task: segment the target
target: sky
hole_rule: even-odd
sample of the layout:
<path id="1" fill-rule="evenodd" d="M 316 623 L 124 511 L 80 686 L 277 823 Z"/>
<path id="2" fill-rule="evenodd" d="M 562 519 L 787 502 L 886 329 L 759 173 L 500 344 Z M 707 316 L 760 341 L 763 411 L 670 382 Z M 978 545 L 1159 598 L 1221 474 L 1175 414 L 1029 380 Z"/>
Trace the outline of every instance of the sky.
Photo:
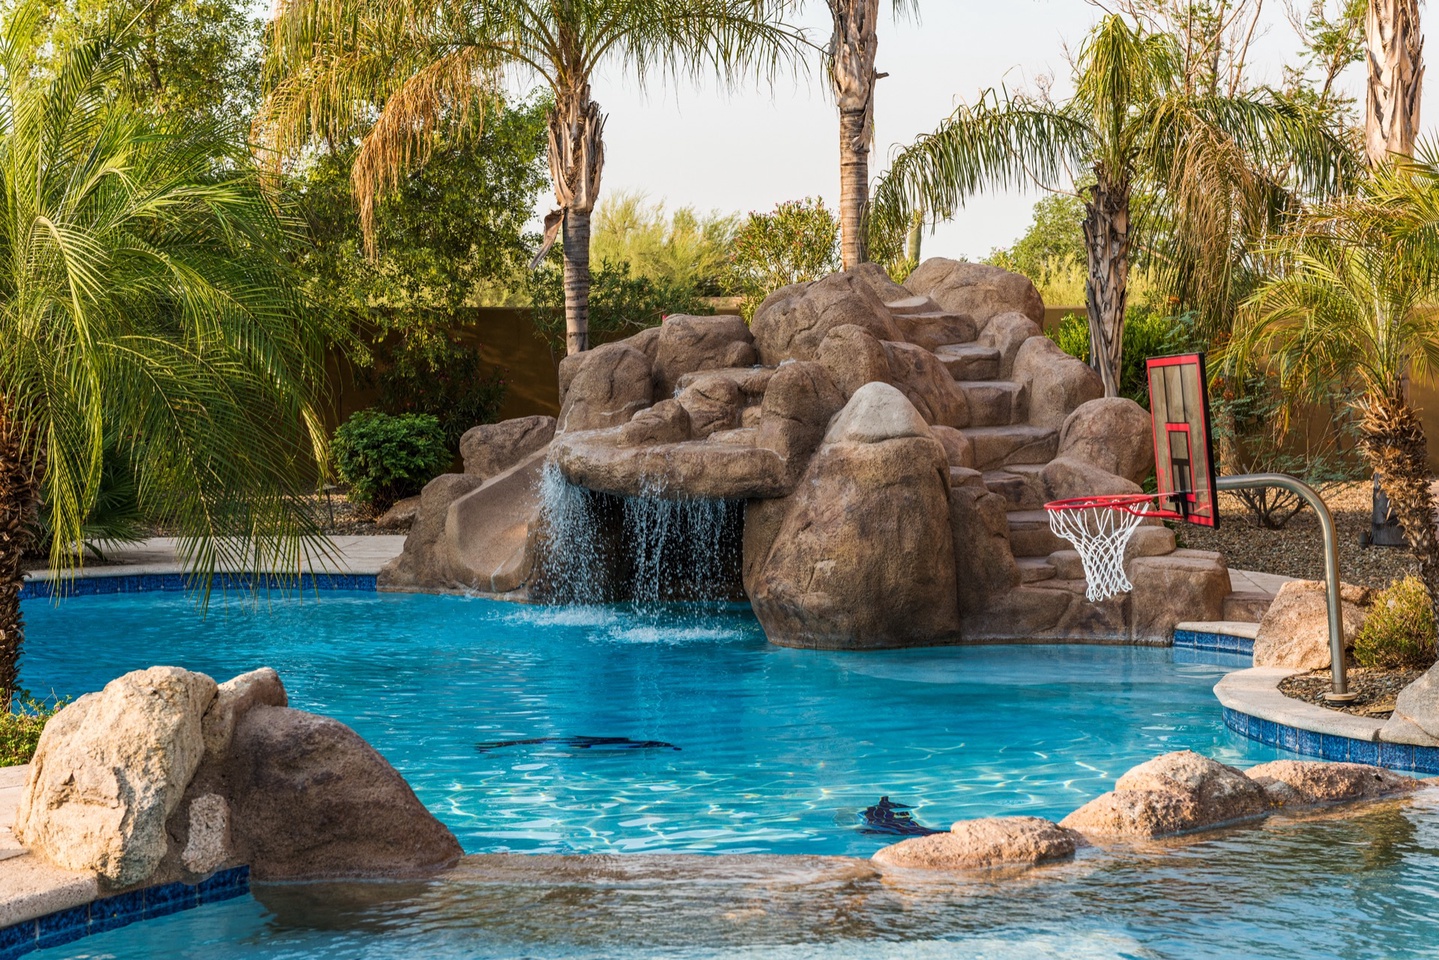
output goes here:
<path id="1" fill-rule="evenodd" d="M 650 85 L 646 89 L 614 67 L 603 69 L 592 84 L 592 95 L 608 113 L 602 195 L 633 191 L 668 205 L 729 212 L 767 211 L 782 201 L 818 194 L 833 208 L 838 202 L 838 118 L 816 56 L 807 79 L 780 79 L 772 89 L 749 85 L 731 93 L 707 87 Z M 875 144 L 870 173 L 878 175 L 894 148 L 933 128 L 961 102 L 971 102 L 987 87 L 1032 88 L 1037 77 L 1052 76 L 1057 99 L 1070 90 L 1066 49 L 1075 49 L 1103 11 L 1086 0 L 920 0 L 921 18 L 917 23 L 881 15 L 877 69 L 888 74 L 877 87 Z M 1027 228 L 1036 193 L 982 195 L 925 240 L 924 255 L 978 258 L 1013 242 Z M 1253 82 L 1279 82 L 1284 63 L 1296 61 L 1301 43 L 1286 19 L 1284 0 L 1266 0 L 1261 30 L 1251 57 Z M 818 44 L 826 43 L 831 29 L 824 0 L 810 0 L 803 14 L 794 18 Z M 1439 66 L 1428 71 L 1424 101 L 1439 119 Z M 1341 77 L 1341 86 L 1352 95 L 1363 95 L 1364 74 L 1358 65 Z"/>

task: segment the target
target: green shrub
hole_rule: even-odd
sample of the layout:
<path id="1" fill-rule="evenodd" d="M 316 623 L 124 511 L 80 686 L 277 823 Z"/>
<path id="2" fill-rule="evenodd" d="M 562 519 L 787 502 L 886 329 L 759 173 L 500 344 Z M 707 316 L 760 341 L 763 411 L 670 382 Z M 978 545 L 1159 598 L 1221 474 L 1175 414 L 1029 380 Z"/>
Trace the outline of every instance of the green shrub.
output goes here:
<path id="1" fill-rule="evenodd" d="M 1431 602 L 1422 581 L 1412 575 L 1393 583 L 1375 598 L 1364 622 L 1356 636 L 1353 653 L 1355 661 L 1361 666 L 1380 668 L 1426 668 L 1436 663 L 1436 627 Z"/>
<path id="2" fill-rule="evenodd" d="M 427 338 L 395 350 L 382 371 L 376 375 L 380 406 L 387 414 L 429 414 L 437 418 L 451 453 L 457 451 L 460 438 L 469 429 L 478 424 L 494 422 L 507 390 L 502 371 L 485 368 L 478 351 L 455 344 L 444 338 Z"/>
<path id="3" fill-rule="evenodd" d="M 1152 357 L 1176 354 L 1190 349 L 1193 336 L 1193 319 L 1189 314 L 1173 315 L 1141 306 L 1129 309 L 1126 314 L 1119 386 L 1120 394 L 1136 401 L 1147 409 L 1149 404 L 1146 361 Z M 1072 313 L 1065 316 L 1058 326 L 1049 331 L 1049 336 L 1067 353 L 1089 363 L 1089 331 L 1087 318 Z"/>
<path id="4" fill-rule="evenodd" d="M 0 767 L 13 766 L 29 763 L 32 759 L 42 731 L 47 721 L 63 706 L 64 702 L 49 705 L 28 699 L 16 712 L 0 714 Z"/>
<path id="5" fill-rule="evenodd" d="M 336 430 L 332 448 L 336 468 L 340 478 L 351 485 L 351 500 L 368 505 L 376 513 L 383 513 L 398 500 L 418 493 L 429 480 L 443 471 L 452 460 L 444 432 L 435 416 L 428 414 L 406 414 L 395 416 L 371 409 L 357 412 Z"/>

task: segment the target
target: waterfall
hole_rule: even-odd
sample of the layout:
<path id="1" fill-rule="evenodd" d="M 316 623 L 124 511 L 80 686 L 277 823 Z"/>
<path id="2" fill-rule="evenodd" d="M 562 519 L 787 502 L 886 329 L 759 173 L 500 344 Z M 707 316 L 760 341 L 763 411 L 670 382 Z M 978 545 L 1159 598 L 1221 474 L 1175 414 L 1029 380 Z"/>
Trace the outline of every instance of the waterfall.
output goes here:
<path id="1" fill-rule="evenodd" d="M 608 601 L 609 555 L 605 542 L 606 518 L 595 494 L 569 482 L 555 464 L 545 463 L 540 484 L 540 515 L 548 544 L 541 561 L 545 596 L 548 601 L 557 604 L 596 604 Z"/>

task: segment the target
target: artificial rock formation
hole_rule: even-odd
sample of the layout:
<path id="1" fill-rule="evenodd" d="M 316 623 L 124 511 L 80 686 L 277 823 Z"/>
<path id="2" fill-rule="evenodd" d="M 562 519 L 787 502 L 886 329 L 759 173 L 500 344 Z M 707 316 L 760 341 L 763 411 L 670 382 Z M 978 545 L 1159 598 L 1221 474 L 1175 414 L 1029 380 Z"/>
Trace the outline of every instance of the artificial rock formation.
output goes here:
<path id="1" fill-rule="evenodd" d="M 874 264 L 778 290 L 760 305 L 748 327 L 738 317 L 670 317 L 661 326 L 564 360 L 558 373 L 562 409 L 551 438 L 521 421 L 477 429 L 464 456 L 483 469 L 434 481 L 425 491 L 403 555 L 380 573 L 381 589 L 461 590 L 539 600 L 577 596 L 554 588 L 564 569 L 585 570 L 588 600 L 623 599 L 643 530 L 625 526 L 636 501 L 729 502 L 744 528 L 716 534 L 742 543 L 735 571 L 770 639 L 779 644 L 855 648 L 996 640 L 1077 639 L 1165 644 L 1176 621 L 1219 619 L 1229 590 L 1228 572 L 1217 555 L 1178 550 L 1163 528 L 1141 530 L 1128 557 L 1136 594 L 1090 604 L 1069 543 L 1051 534 L 1042 507 L 1047 500 L 1097 493 L 1133 492 L 1153 462 L 1152 424 L 1142 408 L 1128 400 L 1104 399 L 1098 376 L 1042 335 L 1043 304 L 1029 280 L 990 266 L 931 259 L 899 285 Z M 579 550 L 575 537 L 550 535 L 556 503 L 581 504 L 595 530 L 580 538 L 592 556 L 584 563 L 557 562 L 556 552 Z"/>
<path id="2" fill-rule="evenodd" d="M 275 671 L 263 668 L 218 685 L 207 676 L 172 666 L 129 673 L 64 708 L 45 726 L 17 812 L 14 834 L 31 852 L 65 869 L 94 872 L 109 891 L 176 880 L 194 883 L 218 869 L 248 863 L 257 879 L 305 879 L 420 876 L 452 865 L 462 853 L 456 840 L 421 804 L 398 773 L 352 731 L 335 721 L 288 708 L 284 687 Z"/>
<path id="3" fill-rule="evenodd" d="M 1284 583 L 1261 621 L 1254 645 L 1254 667 L 1286 667 L 1298 670 L 1326 670 L 1332 665 L 1326 586 L 1324 582 L 1295 580 Z M 1373 593 L 1368 588 L 1342 583 L 1340 593 L 1342 626 L 1346 651 L 1350 648 L 1367 614 Z"/>
<path id="4" fill-rule="evenodd" d="M 1399 693 L 1393 713 L 1380 732 L 1380 739 L 1386 742 L 1434 747 L 1439 745 L 1439 665 L 1435 665 Z"/>
<path id="5" fill-rule="evenodd" d="M 1077 833 L 1038 817 L 1018 816 L 988 818 L 955 822 L 949 831 L 905 840 L 881 849 L 871 858 L 881 866 L 935 870 L 954 870 L 1009 866 L 1029 866 L 1071 858 L 1084 841 Z"/>

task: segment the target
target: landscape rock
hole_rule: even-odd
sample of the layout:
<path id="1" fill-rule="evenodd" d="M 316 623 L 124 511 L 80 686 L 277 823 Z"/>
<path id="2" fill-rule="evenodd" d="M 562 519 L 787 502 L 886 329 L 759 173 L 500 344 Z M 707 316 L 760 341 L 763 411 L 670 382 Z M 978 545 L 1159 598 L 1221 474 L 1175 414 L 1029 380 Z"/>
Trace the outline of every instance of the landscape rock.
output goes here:
<path id="1" fill-rule="evenodd" d="M 157 667 L 120 676 L 98 692 L 79 698 L 50 720 L 41 736 L 12 829 L 16 838 L 35 854 L 64 869 L 95 872 L 109 888 L 119 888 L 142 882 L 156 870 L 168 849 L 167 821 L 176 809 L 205 752 L 201 720 L 217 693 L 216 683 L 208 676 L 172 667 Z"/>
<path id="2" fill-rule="evenodd" d="M 653 370 L 655 397 L 660 400 L 674 396 L 679 379 L 686 374 L 718 368 L 753 366 L 757 359 L 750 330 L 741 317 L 731 315 L 705 316 L 671 315 L 661 324 Z"/>
<path id="3" fill-rule="evenodd" d="M 1084 403 L 1103 397 L 1103 383 L 1098 374 L 1083 362 L 1067 354 L 1053 341 L 1045 336 L 1030 337 L 1019 348 L 1013 362 L 1012 379 L 1029 387 L 1029 423 L 1059 429 L 1072 414 Z"/>
<path id="4" fill-rule="evenodd" d="M 765 560 L 750 564 L 754 574 L 746 584 L 754 610 L 772 643 L 789 646 L 829 648 L 874 648 L 955 642 L 959 634 L 953 542 L 946 522 L 949 509 L 948 464 L 941 444 L 929 436 L 913 436 L 918 415 L 895 417 L 893 406 L 908 403 L 893 386 L 875 383 L 859 389 L 839 416 L 843 436 L 872 438 L 842 440 L 822 445 L 793 494 L 786 500 L 785 515 Z"/>
<path id="5" fill-rule="evenodd" d="M 622 342 L 606 344 L 565 358 L 561 365 L 561 410 L 556 433 L 563 433 L 607 428 L 627 423 L 636 412 L 650 405 L 653 399 L 651 361 L 639 350 Z"/>
<path id="6" fill-rule="evenodd" d="M 889 382 L 903 392 L 927 423 L 962 428 L 971 424 L 967 399 L 947 369 L 933 352 L 908 343 L 882 342 L 889 367 Z"/>
<path id="7" fill-rule="evenodd" d="M 550 443 L 555 433 L 557 422 L 555 418 L 547 416 L 529 416 L 473 427 L 460 438 L 460 450 L 466 474 L 487 478 L 497 475 Z"/>
<path id="8" fill-rule="evenodd" d="M 972 442 L 961 430 L 937 424 L 930 427 L 931 434 L 944 446 L 951 467 L 974 469 L 976 460 Z"/>
<path id="9" fill-rule="evenodd" d="M 1427 746 L 1439 746 L 1439 666 L 1435 666 L 1399 692 L 1393 714 L 1380 730 L 1380 739 L 1386 742 Z"/>
<path id="10" fill-rule="evenodd" d="M 615 443 L 619 447 L 641 447 L 682 442 L 692 438 L 692 423 L 689 410 L 679 399 L 667 399 L 637 412 L 628 423 L 619 428 Z"/>
<path id="11" fill-rule="evenodd" d="M 232 832 L 236 846 L 251 868 L 253 878 L 266 881 L 421 876 L 452 866 L 463 853 L 454 836 L 425 809 L 403 778 L 353 730 L 332 719 L 286 708 L 261 706 L 250 710 L 236 727 L 230 753 Z"/>
<path id="12" fill-rule="evenodd" d="M 986 609 L 1020 585 L 1022 578 L 1010 546 L 1007 506 L 1003 498 L 981 486 L 954 486 L 950 492 L 950 523 L 955 556 L 957 597 L 961 613 L 968 615 Z"/>
<path id="13" fill-rule="evenodd" d="M 1184 621 L 1217 621 L 1222 615 L 1225 598 L 1232 589 L 1228 570 L 1219 554 L 1205 551 L 1178 550 L 1166 556 L 1141 556 L 1130 559 L 1126 564 L 1127 576 L 1135 587 L 1130 595 L 1132 639 L 1136 642 L 1164 643 L 1172 639 L 1174 624 Z"/>
<path id="14" fill-rule="evenodd" d="M 821 344 L 816 357 L 817 362 L 824 367 L 833 383 L 841 392 L 846 400 L 864 384 L 872 382 L 890 382 L 890 366 L 888 357 L 880 341 L 867 330 L 857 325 L 848 324 L 831 329 Z"/>
<path id="15" fill-rule="evenodd" d="M 854 324 L 866 330 L 878 340 L 896 341 L 902 339 L 902 333 L 887 309 L 865 280 L 851 272 L 834 274 L 814 282 L 788 286 L 774 292 L 758 307 L 751 322 L 751 329 L 761 364 L 774 367 L 786 360 L 815 360 L 825 338 L 836 328 Z"/>
<path id="16" fill-rule="evenodd" d="M 236 722 L 256 706 L 288 707 L 287 692 L 277 672 L 267 666 L 239 675 L 218 685 L 215 696 L 202 718 L 202 737 L 206 759 L 223 758 L 228 752 Z"/>
<path id="17" fill-rule="evenodd" d="M 982 330 L 994 316 L 1017 311 L 1038 325 L 1044 322 L 1044 304 L 1033 283 L 1024 276 L 984 264 L 933 258 L 924 262 L 906 278 L 905 287 L 916 294 L 929 297 L 949 312 L 971 316 Z"/>
<path id="18" fill-rule="evenodd" d="M 741 412 L 745 404 L 744 394 L 735 382 L 725 377 L 709 376 L 695 381 L 678 393 L 677 401 L 689 415 L 691 437 L 701 440 L 719 431 L 734 429 L 740 426 Z"/>
<path id="19" fill-rule="evenodd" d="M 1000 354 L 999 367 L 999 377 L 1008 379 L 1012 377 L 1014 363 L 1020 348 L 1031 339 L 1043 336 L 1041 329 L 1037 323 L 1022 313 L 1008 312 L 996 315 L 980 333 L 976 340 L 978 344 L 998 350 Z"/>
<path id="20" fill-rule="evenodd" d="M 1057 500 L 1101 495 L 1136 494 L 1142 492 L 1138 484 L 1109 472 L 1086 461 L 1062 455 L 1044 466 L 1039 475 L 1049 500 Z"/>
<path id="21" fill-rule="evenodd" d="M 408 530 L 413 524 L 418 514 L 421 500 L 420 494 L 399 500 L 374 522 L 377 529 L 388 532 Z"/>
<path id="22" fill-rule="evenodd" d="M 1331 664 L 1327 601 L 1327 592 L 1323 582 L 1294 580 L 1283 584 L 1261 622 L 1254 644 L 1254 666 L 1289 667 L 1298 670 L 1328 669 Z M 1341 614 L 1346 649 L 1351 647 L 1355 636 L 1366 616 L 1372 593 L 1367 588 L 1341 583 Z"/>
<path id="23" fill-rule="evenodd" d="M 1246 770 L 1247 776 L 1265 788 L 1271 806 L 1288 808 L 1377 799 L 1409 793 L 1423 785 L 1420 781 L 1380 767 L 1358 763 L 1278 760 Z"/>
<path id="24" fill-rule="evenodd" d="M 722 442 L 728 434 L 720 433 L 703 440 L 632 445 L 623 439 L 624 431 L 605 431 L 560 439 L 551 451 L 551 460 L 570 482 L 596 492 L 622 497 L 665 495 L 668 491 L 683 491 L 686 496 L 708 499 L 743 500 L 785 496 L 793 486 L 788 459 L 776 451 L 756 442 L 734 443 Z M 656 412 L 669 403 L 683 413 L 676 400 L 655 405 Z"/>
<path id="25" fill-rule="evenodd" d="M 907 839 L 881 849 L 871 859 L 882 866 L 934 870 L 958 870 L 1010 865 L 1033 865 L 1067 859 L 1074 856 L 1079 840 L 1077 834 L 1042 818 L 1025 816 L 987 818 L 956 822 L 949 832 Z"/>
<path id="26" fill-rule="evenodd" d="M 1271 807 L 1264 787 L 1235 769 L 1187 750 L 1163 755 L 1131 769 L 1117 780 L 1114 790 L 1079 808 L 1061 821 L 1060 825 L 1077 831 L 1089 840 L 1155 838 L 1209 828 L 1263 816 Z"/>
<path id="27" fill-rule="evenodd" d="M 1060 435 L 1059 456 L 1086 462 L 1109 473 L 1141 484 L 1154 469 L 1153 419 L 1149 413 L 1131 399 L 1099 397 L 1080 404 L 1063 422 Z"/>
<path id="28" fill-rule="evenodd" d="M 917 410 L 900 391 L 887 385 L 875 384 L 859 390 L 831 421 L 823 439 L 824 444 L 847 443 L 878 443 L 886 440 L 912 437 L 932 438 L 930 428 Z"/>
<path id="29" fill-rule="evenodd" d="M 179 856 L 185 871 L 192 876 L 201 877 L 211 874 L 233 860 L 236 856 L 231 837 L 231 818 L 229 806 L 224 797 L 213 793 L 207 793 L 194 798 L 189 804 L 187 814 L 187 840 Z"/>
<path id="30" fill-rule="evenodd" d="M 823 437 L 831 419 L 846 404 L 846 398 L 830 379 L 823 366 L 813 362 L 790 362 L 782 365 L 771 381 L 763 400 L 756 444 L 779 454 L 787 463 L 792 476 L 797 477 Z"/>

